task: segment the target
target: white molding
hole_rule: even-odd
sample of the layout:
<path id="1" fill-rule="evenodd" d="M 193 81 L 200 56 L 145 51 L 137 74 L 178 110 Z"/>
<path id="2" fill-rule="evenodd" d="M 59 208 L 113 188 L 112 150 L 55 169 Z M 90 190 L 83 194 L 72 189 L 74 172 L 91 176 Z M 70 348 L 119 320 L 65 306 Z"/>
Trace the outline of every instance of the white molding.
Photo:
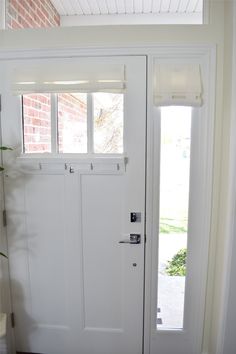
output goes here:
<path id="1" fill-rule="evenodd" d="M 226 231 L 226 246 L 224 256 L 225 261 L 224 264 L 224 276 L 222 284 L 223 294 L 221 302 L 221 307 L 219 317 L 220 326 L 217 341 L 216 354 L 224 354 L 224 348 L 227 323 L 227 316 L 229 309 L 229 298 L 230 286 L 232 279 L 233 246 L 236 233 L 236 219 L 235 215 L 236 205 L 236 188 L 235 184 L 236 176 L 236 105 L 236 43 L 235 45 L 236 37 L 236 2 L 232 1 L 233 11 L 233 18 L 232 23 L 233 23 L 232 46 L 232 69 L 231 102 L 231 114 L 230 137 L 229 162 L 229 185 L 228 192 L 229 198 L 227 207 L 228 213 L 227 225 L 228 227 Z"/>
<path id="2" fill-rule="evenodd" d="M 129 14 L 89 15 L 63 15 L 60 17 L 61 21 L 61 27 L 81 26 L 118 25 L 166 25 L 175 24 L 183 25 L 187 24 L 192 25 L 202 25 L 203 21 L 203 14 L 199 12 L 200 13 L 169 13 L 147 14 Z"/>
<path id="3" fill-rule="evenodd" d="M 178 54 L 187 58 L 196 57 L 196 56 L 201 57 L 208 53 L 209 50 L 214 51 L 216 50 L 216 45 L 211 43 L 207 44 L 198 44 L 194 45 L 191 43 L 175 43 L 166 45 L 157 45 L 156 43 L 150 44 L 142 43 L 138 46 L 134 45 L 120 46 L 99 46 L 73 47 L 53 49 L 46 48 L 38 49 L 28 49 L 24 48 L 17 50 L 0 50 L 0 61 L 5 60 L 38 59 L 74 57 L 83 56 L 92 56 L 135 55 L 153 55 L 158 54 L 159 58 L 166 57 L 169 55 L 176 55 Z"/>
<path id="4" fill-rule="evenodd" d="M 202 16 L 203 24 L 206 25 L 210 23 L 210 0 L 203 0 L 203 12 Z"/>
<path id="5" fill-rule="evenodd" d="M 0 30 L 6 28 L 6 0 L 0 0 Z"/>

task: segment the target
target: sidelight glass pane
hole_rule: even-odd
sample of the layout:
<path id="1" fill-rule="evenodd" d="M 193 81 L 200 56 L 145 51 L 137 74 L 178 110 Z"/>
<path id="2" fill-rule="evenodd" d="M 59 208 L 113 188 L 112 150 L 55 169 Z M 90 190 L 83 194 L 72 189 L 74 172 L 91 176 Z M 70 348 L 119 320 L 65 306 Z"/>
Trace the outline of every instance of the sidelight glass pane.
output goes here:
<path id="1" fill-rule="evenodd" d="M 24 151 L 26 153 L 47 153 L 51 152 L 51 99 L 50 94 L 27 94 L 22 96 L 22 109 L 23 129 Z"/>
<path id="2" fill-rule="evenodd" d="M 58 94 L 58 139 L 59 153 L 87 153 L 87 94 L 83 93 L 64 93 L 62 94 Z"/>
<path id="3" fill-rule="evenodd" d="M 165 107 L 161 109 L 161 157 L 160 180 L 160 203 L 158 267 L 158 284 L 157 329 L 183 329 L 185 289 L 186 262 L 187 250 L 188 218 L 189 183 L 190 167 L 191 124 L 191 107 Z"/>
<path id="4" fill-rule="evenodd" d="M 93 93 L 94 103 L 94 153 L 123 153 L 123 127 L 124 105 L 123 94 L 103 93 Z"/>

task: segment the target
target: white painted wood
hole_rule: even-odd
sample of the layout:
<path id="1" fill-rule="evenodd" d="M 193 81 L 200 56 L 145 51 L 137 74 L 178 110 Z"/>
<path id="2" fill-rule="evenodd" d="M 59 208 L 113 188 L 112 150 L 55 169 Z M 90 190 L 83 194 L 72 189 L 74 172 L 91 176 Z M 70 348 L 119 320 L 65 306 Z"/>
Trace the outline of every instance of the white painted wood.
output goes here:
<path id="1" fill-rule="evenodd" d="M 134 13 L 138 14 L 143 13 L 143 0 L 133 0 L 134 12 Z"/>
<path id="2" fill-rule="evenodd" d="M 75 16 L 75 14 L 82 15 L 83 13 L 83 11 L 80 5 L 80 2 L 77 0 L 70 0 L 72 8 L 73 8 L 73 13 L 70 14 L 74 14 Z"/>
<path id="3" fill-rule="evenodd" d="M 134 13 L 133 0 L 125 0 L 125 7 L 126 11 L 125 12 L 126 14 L 130 14 Z"/>
<path id="4" fill-rule="evenodd" d="M 66 12 L 66 13 L 70 14 L 74 14 L 75 13 L 75 9 L 73 5 L 72 4 L 71 0 L 68 0 L 66 3 L 62 0 L 60 0 L 61 4 Z"/>
<path id="5" fill-rule="evenodd" d="M 124 14 L 125 12 L 125 0 L 120 0 L 118 1 L 116 0 L 117 10 L 118 10 L 118 14 Z"/>
<path id="6" fill-rule="evenodd" d="M 202 13 L 194 13 L 186 15 L 186 13 L 159 13 L 155 14 L 153 13 L 151 14 L 143 14 L 137 15 L 133 14 L 117 15 L 103 15 L 95 16 L 97 15 L 89 16 L 61 16 L 61 27 L 80 26 L 86 26 L 109 25 L 124 25 L 153 24 L 153 25 L 160 24 L 202 24 Z"/>
<path id="7" fill-rule="evenodd" d="M 181 14 L 181 12 L 185 12 L 187 11 L 188 3 L 189 5 L 189 0 L 180 0 L 179 10 L 178 10 Z"/>
<path id="8" fill-rule="evenodd" d="M 151 0 L 147 0 L 143 1 L 143 13 L 151 13 L 152 11 L 152 5 L 153 1 Z"/>
<path id="9" fill-rule="evenodd" d="M 198 3 L 198 0 L 190 0 L 190 1 L 187 8 L 187 13 L 190 13 L 195 12 L 196 7 Z"/>
<path id="10" fill-rule="evenodd" d="M 59 14 L 60 15 L 66 15 L 65 9 L 63 7 L 60 0 L 53 0 L 51 1 L 53 5 Z"/>
<path id="11" fill-rule="evenodd" d="M 178 12 L 179 4 L 180 4 L 180 0 L 171 0 L 169 10 L 169 12 L 174 13 Z"/>
<path id="12" fill-rule="evenodd" d="M 155 13 L 159 13 L 161 11 L 161 7 L 162 1 L 160 0 L 155 0 L 157 1 L 153 1 L 152 12 Z"/>
<path id="13" fill-rule="evenodd" d="M 92 14 L 95 15 L 101 14 L 100 7 L 99 9 L 98 1 L 96 0 L 88 0 L 89 7 L 91 11 Z"/>
<path id="14" fill-rule="evenodd" d="M 106 14 L 104 15 L 108 14 L 108 10 L 106 0 L 97 0 L 97 1 L 100 11 L 101 14 Z"/>
<path id="15" fill-rule="evenodd" d="M 236 220 L 235 216 L 236 206 L 236 189 L 235 185 L 236 169 L 236 142 L 235 138 L 236 132 L 236 57 L 236 5 L 235 1 L 232 5 L 232 21 L 233 25 L 232 42 L 232 65 L 230 68 L 232 76 L 231 93 L 231 108 L 230 137 L 229 162 L 229 171 L 228 184 L 229 188 L 228 207 L 228 214 L 227 223 L 228 227 L 225 231 L 225 239 L 226 245 L 224 253 L 224 258 L 225 260 L 223 268 L 224 269 L 223 286 L 222 285 L 223 292 L 219 314 L 219 327 L 216 348 L 216 353 L 219 354 L 234 353 L 236 342 L 235 332 L 234 330 L 236 322 L 235 310 L 236 278 L 235 274 L 236 268 L 235 264 L 236 264 L 235 254 L 236 250 L 236 240 L 235 236 L 236 228 Z"/>
<path id="16" fill-rule="evenodd" d="M 198 12 L 203 12 L 203 0 L 198 0 L 196 4 L 195 10 L 193 11 Z"/>
<path id="17" fill-rule="evenodd" d="M 111 14 L 115 14 L 117 13 L 117 9 L 116 2 L 115 0 L 109 0 L 107 1 L 108 13 Z"/>
<path id="18" fill-rule="evenodd" d="M 167 0 L 166 1 L 162 1 L 161 3 L 160 12 L 165 13 L 165 12 L 169 12 L 171 1 L 172 0 L 167 1 Z"/>
<path id="19" fill-rule="evenodd" d="M 19 169 L 12 159 L 8 160 L 9 165 L 5 180 L 7 208 L 9 213 L 9 222 L 8 233 L 13 302 L 14 311 L 21 324 L 16 326 L 16 339 L 18 351 L 52 354 L 75 354 L 79 352 L 85 354 L 142 354 L 143 306 L 144 245 L 145 171 L 145 156 L 146 74 L 145 57 L 120 57 L 103 58 L 103 62 L 114 62 L 126 64 L 127 92 L 125 96 L 125 127 L 124 131 L 125 149 L 128 159 L 127 169 L 118 174 L 107 173 L 102 170 L 92 171 L 75 170 L 72 175 L 52 167 L 52 172 L 42 169 L 40 173 L 36 170 L 31 173 Z M 14 146 L 20 146 L 21 136 L 20 102 L 18 98 L 11 95 L 7 78 L 14 62 L 7 61 L 1 83 L 5 83 L 3 122 L 4 141 Z M 137 246 L 117 243 L 122 239 L 135 232 L 140 233 L 142 238 L 141 244 Z M 142 215 L 142 223 L 133 224 L 129 222 L 129 211 L 140 211 Z M 92 60 L 96 66 L 97 58 L 82 58 L 78 60 Z M 19 154 L 20 148 L 14 150 L 13 156 Z M 132 263 L 137 263 L 137 267 L 133 267 Z"/>
<path id="20" fill-rule="evenodd" d="M 5 29 L 6 21 L 6 4 L 5 0 L 0 0 L 0 29 Z"/>
<path id="21" fill-rule="evenodd" d="M 84 15 L 90 15 L 92 14 L 89 4 L 87 0 L 79 0 L 79 4 L 82 11 Z"/>
<path id="22" fill-rule="evenodd" d="M 114 13 L 132 13 L 136 14 L 149 13 L 153 12 L 154 13 L 160 12 L 163 13 L 168 12 L 175 7 L 175 11 L 186 12 L 191 13 L 197 11 L 202 11 L 202 0 L 157 0 L 153 1 L 149 0 L 105 0 L 104 1 L 100 0 L 52 0 L 53 4 L 58 11 L 60 15 L 75 15 L 81 14 L 81 8 L 84 12 L 83 13 L 87 15 L 90 15 L 99 13 L 98 8 L 101 14 Z M 102 4 L 100 7 L 100 2 Z"/>
<path id="23" fill-rule="evenodd" d="M 215 51 L 206 53 L 198 56 L 189 53 L 188 60 L 201 63 L 204 83 L 205 101 L 204 107 L 196 110 L 193 117 L 192 138 L 191 166 L 189 232 L 189 258 L 188 263 L 189 269 L 186 286 L 185 321 L 184 331 L 156 331 L 157 283 L 158 230 L 159 228 L 158 222 L 159 178 L 160 140 L 160 115 L 159 110 L 153 107 L 153 93 L 152 80 L 150 80 L 148 99 L 149 99 L 147 137 L 148 144 L 147 177 L 147 227 L 145 300 L 146 298 L 145 310 L 146 308 L 145 320 L 147 332 L 144 339 L 145 347 L 144 354 L 201 354 L 201 348 L 204 318 L 205 295 L 206 289 L 208 248 L 210 229 L 211 207 L 212 163 L 214 128 L 213 129 L 214 115 Z M 155 57 L 165 61 L 186 60 L 185 53 L 179 54 L 173 52 L 160 57 L 160 53 L 149 57 L 149 79 L 153 74 L 153 61 Z"/>

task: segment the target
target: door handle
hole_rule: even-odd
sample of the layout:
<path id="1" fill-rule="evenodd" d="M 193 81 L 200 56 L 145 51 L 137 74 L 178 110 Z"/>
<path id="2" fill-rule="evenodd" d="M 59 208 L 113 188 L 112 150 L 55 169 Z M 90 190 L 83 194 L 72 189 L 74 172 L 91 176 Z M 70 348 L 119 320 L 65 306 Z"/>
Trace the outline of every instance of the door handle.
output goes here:
<path id="1" fill-rule="evenodd" d="M 125 240 L 118 241 L 120 242 L 118 243 L 135 244 L 140 244 L 141 242 L 141 235 L 139 234 L 130 234 L 129 239 Z"/>

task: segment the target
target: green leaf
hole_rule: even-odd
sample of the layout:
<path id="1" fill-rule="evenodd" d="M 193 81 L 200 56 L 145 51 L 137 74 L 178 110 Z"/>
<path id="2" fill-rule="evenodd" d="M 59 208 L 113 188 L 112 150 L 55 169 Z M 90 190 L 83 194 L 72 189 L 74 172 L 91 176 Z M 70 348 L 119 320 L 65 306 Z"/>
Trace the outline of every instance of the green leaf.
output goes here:
<path id="1" fill-rule="evenodd" d="M 4 150 L 4 151 L 8 150 L 12 151 L 13 149 L 9 147 L 4 146 L 0 146 L 0 150 Z"/>
<path id="2" fill-rule="evenodd" d="M 171 276 L 185 276 L 186 274 L 186 266 L 187 250 L 185 247 L 184 249 L 180 249 L 172 258 L 168 263 L 166 270 L 167 274 Z"/>
<path id="3" fill-rule="evenodd" d="M 4 253 L 0 252 L 0 256 L 2 256 L 6 258 L 8 258 Z"/>

